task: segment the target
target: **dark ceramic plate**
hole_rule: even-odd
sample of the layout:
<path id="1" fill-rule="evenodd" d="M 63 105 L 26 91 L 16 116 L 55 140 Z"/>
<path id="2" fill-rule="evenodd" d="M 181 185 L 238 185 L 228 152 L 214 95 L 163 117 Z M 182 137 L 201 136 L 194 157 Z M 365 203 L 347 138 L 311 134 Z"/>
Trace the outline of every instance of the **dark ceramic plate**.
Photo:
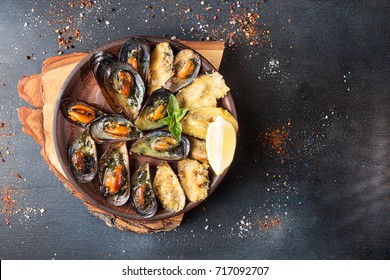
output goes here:
<path id="1" fill-rule="evenodd" d="M 73 141 L 83 130 L 67 121 L 60 112 L 59 107 L 61 100 L 72 97 L 76 98 L 95 106 L 108 113 L 113 112 L 101 94 L 97 83 L 89 68 L 90 54 L 77 65 L 63 84 L 59 95 L 54 113 L 53 129 L 55 148 L 61 165 L 70 181 L 90 204 L 118 217 L 127 219 L 146 220 L 142 216 L 138 215 L 133 209 L 129 200 L 124 206 L 116 207 L 108 204 L 99 189 L 99 183 L 97 177 L 90 183 L 83 184 L 76 181 L 72 175 L 68 162 L 67 155 L 68 148 Z M 131 176 L 143 162 L 148 161 L 151 167 L 152 179 L 154 176 L 157 165 L 162 161 L 139 156 L 131 155 L 130 160 Z M 178 42 L 163 38 L 149 37 L 144 37 L 149 43 L 152 49 L 155 44 L 165 41 L 169 43 L 175 53 L 188 47 Z M 232 96 L 229 92 L 226 97 L 219 101 L 218 106 L 222 107 L 230 111 L 235 118 L 237 118 L 236 110 Z M 121 47 L 127 38 L 106 45 L 99 49 L 108 51 L 118 56 Z M 210 184 L 209 195 L 211 195 L 222 181 L 228 170 L 221 175 L 216 177 L 210 170 Z M 156 215 L 147 220 L 156 220 L 171 217 L 179 214 L 166 211 L 159 205 Z M 201 55 L 202 63 L 200 74 L 212 70 L 217 70 Z M 181 213 L 187 212 L 201 203 L 187 202 Z M 108 146 L 102 145 L 98 145 L 98 157 L 99 159 Z M 169 162 L 172 168 L 177 172 L 177 164 L 174 162 Z M 128 143 L 128 148 L 130 148 L 131 143 Z"/>

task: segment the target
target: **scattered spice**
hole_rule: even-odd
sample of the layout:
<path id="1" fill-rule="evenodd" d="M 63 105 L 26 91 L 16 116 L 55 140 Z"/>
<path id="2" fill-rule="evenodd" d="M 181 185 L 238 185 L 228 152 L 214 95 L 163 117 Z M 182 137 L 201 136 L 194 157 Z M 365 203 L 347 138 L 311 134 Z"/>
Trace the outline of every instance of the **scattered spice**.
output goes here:
<path id="1" fill-rule="evenodd" d="M 219 6 L 215 7 L 205 1 L 201 1 L 200 6 L 192 8 L 188 7 L 188 3 L 179 1 L 174 5 L 179 8 L 172 10 L 169 17 L 177 16 L 180 23 L 180 27 L 185 35 L 187 32 L 192 33 L 192 37 L 202 41 L 208 38 L 215 40 L 225 41 L 227 45 L 237 47 L 241 45 L 256 46 L 263 46 L 268 45 L 272 46 L 270 35 L 271 31 L 267 27 L 266 23 L 261 21 L 262 3 L 255 2 L 233 1 L 235 2 L 224 1 L 220 2 Z M 161 13 L 157 16 L 158 9 L 155 9 L 151 6 L 146 6 L 145 12 L 149 13 L 146 20 L 157 18 L 164 22 L 167 18 L 162 12 L 166 10 L 161 8 Z M 226 14 L 216 14 L 221 12 L 226 10 Z M 186 4 L 181 9 L 179 6 L 184 3 Z M 188 26 L 190 21 L 192 25 Z"/>
<path id="2" fill-rule="evenodd" d="M 1 213 L 5 216 L 5 220 L 7 225 L 10 225 L 11 222 L 9 217 L 19 212 L 21 209 L 19 208 L 17 198 L 20 194 L 21 193 L 20 188 L 16 188 L 4 187 L 1 192 L 1 196 L 2 208 Z"/>
<path id="3" fill-rule="evenodd" d="M 264 134 L 264 138 L 269 145 L 270 145 L 272 150 L 276 151 L 277 154 L 282 158 L 281 162 L 284 163 L 285 157 L 289 156 L 288 155 L 288 151 L 286 147 L 288 142 L 291 141 L 289 130 L 289 128 L 291 125 L 291 120 L 289 120 L 287 124 L 287 126 L 276 127 L 272 128 L 268 128 L 266 133 Z"/>
<path id="4" fill-rule="evenodd" d="M 274 217 L 274 218 L 266 216 L 265 220 L 259 221 L 258 222 L 258 226 L 259 230 L 263 230 L 261 231 L 272 229 L 282 229 L 282 219 L 279 217 Z"/>
<path id="5" fill-rule="evenodd" d="M 94 5 L 95 1 L 85 0 L 78 0 L 80 1 L 75 1 L 64 4 L 57 3 L 56 5 L 51 5 L 51 8 L 48 14 L 51 18 L 47 21 L 49 25 L 55 26 L 54 31 L 56 35 L 56 39 L 58 46 L 57 51 L 58 55 L 62 55 L 64 50 L 75 47 L 75 43 L 82 40 L 81 33 L 79 27 L 84 18 L 85 13 L 90 11 Z M 83 8 L 82 12 L 79 11 Z"/>

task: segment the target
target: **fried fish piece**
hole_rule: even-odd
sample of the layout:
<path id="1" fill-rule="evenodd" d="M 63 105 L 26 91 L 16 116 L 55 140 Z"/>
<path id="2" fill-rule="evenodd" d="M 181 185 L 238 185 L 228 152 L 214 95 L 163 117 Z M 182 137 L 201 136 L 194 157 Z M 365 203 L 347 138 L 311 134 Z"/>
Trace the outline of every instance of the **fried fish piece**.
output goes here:
<path id="1" fill-rule="evenodd" d="M 221 115 L 226 121 L 231 123 L 235 129 L 236 133 L 238 130 L 238 123 L 236 119 L 231 115 L 229 111 L 219 107 L 205 107 L 203 108 L 199 108 L 188 112 L 185 118 L 181 121 L 183 133 L 204 140 L 206 139 L 207 129 L 210 123 L 214 122 L 217 116 Z"/>
<path id="2" fill-rule="evenodd" d="M 186 201 L 185 195 L 178 179 L 176 175 L 170 166 L 166 161 L 163 161 L 157 168 L 156 174 L 153 181 L 153 186 L 155 194 L 165 210 L 172 212 L 179 212 L 184 208 Z"/>
<path id="3" fill-rule="evenodd" d="M 230 89 L 225 83 L 222 75 L 217 72 L 214 72 L 210 74 L 206 74 L 199 76 L 193 80 L 191 84 L 179 91 L 176 97 L 181 108 L 184 107 L 193 110 L 197 108 L 206 107 L 217 107 L 217 99 L 223 98 L 227 93 Z"/>
<path id="4" fill-rule="evenodd" d="M 179 176 L 180 181 L 185 194 L 188 200 L 195 203 L 205 199 L 208 195 L 209 186 L 208 169 L 209 168 L 208 164 L 204 164 L 192 159 L 187 158 L 178 162 L 178 166 Z"/>
<path id="5" fill-rule="evenodd" d="M 163 42 L 156 45 L 156 46 L 151 53 L 151 56 L 149 69 L 147 83 L 147 93 L 150 95 L 156 90 L 162 87 L 166 82 L 172 75 L 173 63 L 174 58 L 172 50 L 168 42 Z"/>
<path id="6" fill-rule="evenodd" d="M 198 161 L 204 163 L 208 164 L 208 161 L 206 147 L 206 141 L 197 139 L 192 137 L 187 137 L 190 143 L 190 148 L 189 157 Z"/>

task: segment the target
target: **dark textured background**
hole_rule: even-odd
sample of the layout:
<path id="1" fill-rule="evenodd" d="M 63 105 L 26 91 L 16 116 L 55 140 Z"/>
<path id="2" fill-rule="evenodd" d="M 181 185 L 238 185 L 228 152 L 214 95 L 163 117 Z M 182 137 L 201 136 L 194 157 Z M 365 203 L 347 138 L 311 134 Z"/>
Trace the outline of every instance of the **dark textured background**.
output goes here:
<path id="1" fill-rule="evenodd" d="M 91 216 L 81 202 L 68 193 L 47 167 L 39 153 L 40 147 L 29 137 L 22 134 L 17 115 L 17 107 L 27 104 L 18 98 L 16 87 L 21 76 L 39 73 L 43 59 L 57 54 L 56 27 L 67 26 L 58 21 L 83 12 L 83 19 L 77 23 L 83 40 L 75 42 L 76 48 L 64 52 L 87 51 L 113 40 L 133 35 L 176 36 L 181 39 L 196 40 L 210 36 L 214 39 L 225 39 L 234 26 L 229 23 L 229 2 L 207 1 L 203 5 L 198 1 L 157 1 L 120 1 L 121 5 L 97 0 L 91 9 L 69 8 L 68 1 L 18 1 L 2 0 L 0 10 L 0 118 L 7 126 L 0 130 L 0 148 L 5 162 L 0 164 L 0 188 L 18 189 L 19 194 L 14 196 L 21 211 L 9 217 L 11 224 L 6 225 L 4 212 L 0 217 L 0 259 L 209 259 L 388 259 L 390 255 L 390 112 L 390 54 L 390 1 L 322 1 L 300 0 L 293 1 L 269 0 L 258 4 L 259 18 L 256 25 L 258 32 L 267 28 L 272 44 L 264 42 L 262 46 L 249 46 L 249 40 L 242 38 L 237 45 L 226 49 L 220 70 L 232 90 L 239 116 L 240 130 L 236 157 L 228 175 L 217 191 L 201 206 L 187 214 L 181 227 L 172 232 L 149 235 L 139 235 L 109 228 L 101 221 Z M 279 154 L 267 139 L 267 133 L 278 130 L 286 133 Z M 240 1 L 235 13 L 243 13 L 245 7 L 254 8 L 253 1 Z M 5 132 L 16 132 L 16 136 L 4 137 Z M 195 14 L 205 15 L 205 19 L 196 19 Z M 183 11 L 187 5 L 192 9 L 188 14 Z M 19 181 L 13 172 L 19 173 L 23 177 Z M 208 6 L 212 7 L 208 12 L 203 10 Z"/>

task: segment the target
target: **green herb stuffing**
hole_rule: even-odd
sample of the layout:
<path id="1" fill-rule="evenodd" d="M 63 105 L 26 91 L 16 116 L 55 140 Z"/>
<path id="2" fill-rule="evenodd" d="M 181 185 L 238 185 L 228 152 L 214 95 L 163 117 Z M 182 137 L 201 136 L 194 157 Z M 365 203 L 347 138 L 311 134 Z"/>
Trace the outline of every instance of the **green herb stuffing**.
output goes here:
<path id="1" fill-rule="evenodd" d="M 169 100 L 167 110 L 168 116 L 158 121 L 161 124 L 168 125 L 170 131 L 176 139 L 176 140 L 180 142 L 181 140 L 182 126 L 180 122 L 185 116 L 189 109 L 185 108 L 179 108 L 179 105 L 176 98 L 171 94 L 169 98 Z"/>

